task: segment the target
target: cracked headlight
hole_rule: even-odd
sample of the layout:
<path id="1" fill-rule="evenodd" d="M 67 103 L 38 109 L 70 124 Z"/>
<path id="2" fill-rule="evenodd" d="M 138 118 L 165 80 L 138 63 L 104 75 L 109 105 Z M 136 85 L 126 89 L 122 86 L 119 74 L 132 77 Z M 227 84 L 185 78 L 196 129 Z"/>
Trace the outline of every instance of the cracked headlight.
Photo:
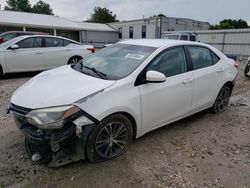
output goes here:
<path id="1" fill-rule="evenodd" d="M 81 110 L 77 107 L 72 105 L 66 105 L 68 106 L 63 106 L 47 108 L 42 109 L 34 110 L 30 112 L 25 116 L 27 121 L 30 123 L 30 124 L 42 129 L 58 129 L 62 128 L 64 124 L 66 119 L 76 113 L 80 111 Z"/>

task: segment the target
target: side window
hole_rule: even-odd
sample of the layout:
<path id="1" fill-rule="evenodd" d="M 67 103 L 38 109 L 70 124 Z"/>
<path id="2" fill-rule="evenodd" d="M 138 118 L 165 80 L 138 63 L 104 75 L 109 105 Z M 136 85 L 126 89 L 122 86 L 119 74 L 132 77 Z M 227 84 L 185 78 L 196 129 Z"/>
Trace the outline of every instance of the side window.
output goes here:
<path id="1" fill-rule="evenodd" d="M 32 48 L 33 44 L 33 38 L 29 38 L 27 39 L 20 41 L 22 42 L 20 42 L 16 44 L 20 47 L 18 48 Z"/>
<path id="2" fill-rule="evenodd" d="M 192 65 L 193 63 L 193 68 L 194 70 L 206 67 L 211 66 L 213 65 L 213 61 L 211 55 L 210 50 L 206 48 L 197 46 L 191 46 L 187 48 L 189 48 L 189 52 L 191 57 Z"/>
<path id="3" fill-rule="evenodd" d="M 215 53 L 211 51 L 212 61 L 213 59 L 213 64 L 216 64 L 220 59 Z"/>
<path id="4" fill-rule="evenodd" d="M 183 73 L 187 71 L 187 65 L 186 61 L 185 54 L 183 47 L 178 47 L 176 48 L 170 49 L 165 52 L 155 59 L 151 65 L 149 66 L 148 70 L 153 70 L 158 71 L 162 73 L 167 77 L 173 76 L 176 75 Z"/>
<path id="5" fill-rule="evenodd" d="M 45 39 L 45 43 L 46 47 L 63 47 L 64 46 L 64 42 L 63 39 L 54 38 L 50 37 L 46 38 Z"/>
<path id="6" fill-rule="evenodd" d="M 62 45 L 66 46 L 70 44 L 71 42 L 67 40 L 64 40 L 64 44 Z"/>
<path id="7" fill-rule="evenodd" d="M 187 41 L 188 40 L 188 36 L 186 35 L 181 35 L 180 41 L 181 40 L 186 40 Z"/>
<path id="8" fill-rule="evenodd" d="M 33 38 L 33 48 L 41 48 L 42 46 L 42 38 Z"/>
<path id="9" fill-rule="evenodd" d="M 190 41 L 196 41 L 196 36 L 194 35 L 190 35 Z"/>
<path id="10" fill-rule="evenodd" d="M 25 39 L 21 41 L 18 43 L 16 44 L 20 47 L 18 48 L 41 48 L 42 46 L 42 38 L 27 38 L 29 39 Z"/>

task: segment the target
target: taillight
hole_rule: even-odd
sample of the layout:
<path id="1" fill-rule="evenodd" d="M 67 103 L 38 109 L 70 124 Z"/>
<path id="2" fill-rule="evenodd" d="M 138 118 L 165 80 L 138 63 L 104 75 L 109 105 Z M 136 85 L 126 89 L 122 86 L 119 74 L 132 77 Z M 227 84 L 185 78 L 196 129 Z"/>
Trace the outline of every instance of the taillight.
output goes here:
<path id="1" fill-rule="evenodd" d="M 0 44 L 4 42 L 4 39 L 2 38 L 0 38 Z"/>
<path id="2" fill-rule="evenodd" d="M 239 69 L 239 63 L 235 63 L 234 66 L 238 71 Z"/>
<path id="3" fill-rule="evenodd" d="M 87 48 L 87 50 L 91 51 L 91 53 L 95 53 L 95 48 Z"/>

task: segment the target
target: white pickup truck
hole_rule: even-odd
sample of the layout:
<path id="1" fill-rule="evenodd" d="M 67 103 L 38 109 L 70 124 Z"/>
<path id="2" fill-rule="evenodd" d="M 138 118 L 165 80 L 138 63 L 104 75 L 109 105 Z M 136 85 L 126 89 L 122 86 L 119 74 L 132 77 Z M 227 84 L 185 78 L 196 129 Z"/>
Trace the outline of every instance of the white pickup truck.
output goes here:
<path id="1" fill-rule="evenodd" d="M 198 41 L 197 38 L 197 34 L 193 32 L 165 32 L 167 33 L 163 33 L 161 37 L 163 39 L 181 40 L 192 41 Z"/>

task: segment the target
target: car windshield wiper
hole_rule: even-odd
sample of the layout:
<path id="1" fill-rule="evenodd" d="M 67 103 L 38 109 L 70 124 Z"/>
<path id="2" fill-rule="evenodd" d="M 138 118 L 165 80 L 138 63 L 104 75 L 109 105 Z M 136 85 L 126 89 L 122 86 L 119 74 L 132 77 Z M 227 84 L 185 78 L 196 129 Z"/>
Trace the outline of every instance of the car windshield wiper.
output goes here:
<path id="1" fill-rule="evenodd" d="M 84 66 L 84 68 L 91 70 L 95 73 L 100 77 L 102 78 L 106 78 L 108 76 L 106 74 L 98 70 L 93 67 Z"/>

